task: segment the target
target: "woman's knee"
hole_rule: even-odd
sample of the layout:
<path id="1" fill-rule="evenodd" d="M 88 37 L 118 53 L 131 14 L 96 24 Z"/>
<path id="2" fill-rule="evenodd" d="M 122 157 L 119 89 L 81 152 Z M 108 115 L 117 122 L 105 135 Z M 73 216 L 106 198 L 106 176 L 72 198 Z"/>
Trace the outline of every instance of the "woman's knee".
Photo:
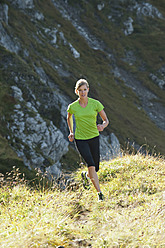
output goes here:
<path id="1" fill-rule="evenodd" d="M 93 178 L 93 175 L 96 173 L 95 166 L 89 166 L 88 169 L 88 174 L 90 178 Z"/>

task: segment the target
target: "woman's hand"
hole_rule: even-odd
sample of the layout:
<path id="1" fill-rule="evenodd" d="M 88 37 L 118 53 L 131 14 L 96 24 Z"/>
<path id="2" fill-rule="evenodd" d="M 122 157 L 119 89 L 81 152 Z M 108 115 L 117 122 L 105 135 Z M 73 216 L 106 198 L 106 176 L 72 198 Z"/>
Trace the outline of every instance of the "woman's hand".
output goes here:
<path id="1" fill-rule="evenodd" d="M 99 132 L 104 130 L 104 126 L 102 124 L 98 124 L 97 127 L 97 128 Z"/>
<path id="2" fill-rule="evenodd" d="M 109 123 L 109 121 L 104 110 L 101 110 L 99 113 L 99 114 L 101 117 L 103 121 L 103 123 L 102 124 L 98 124 L 97 127 L 97 128 L 99 132 L 104 130 L 105 126 L 106 128 Z"/>
<path id="3" fill-rule="evenodd" d="M 68 137 L 69 141 L 72 142 L 73 142 L 74 138 L 74 133 L 70 133 Z"/>

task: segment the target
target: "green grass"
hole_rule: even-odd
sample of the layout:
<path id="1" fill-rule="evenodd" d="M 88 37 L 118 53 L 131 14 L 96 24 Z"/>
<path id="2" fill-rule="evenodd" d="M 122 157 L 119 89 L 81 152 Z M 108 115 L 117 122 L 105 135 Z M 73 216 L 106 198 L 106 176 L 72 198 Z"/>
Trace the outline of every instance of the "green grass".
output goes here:
<path id="1" fill-rule="evenodd" d="M 73 174 L 75 181 L 71 186 L 64 190 L 60 190 L 56 185 L 52 184 L 52 187 L 47 187 L 46 183 L 36 189 L 28 186 L 28 181 L 25 181 L 19 174 L 19 170 L 14 169 L 10 176 L 8 175 L 11 179 L 5 182 L 1 181 L 0 196 L 0 241 L 1 247 L 12 247 L 16 248 L 23 247 L 56 247 L 62 244 L 65 248 L 72 247 L 91 247 L 95 248 L 108 247 L 164 247 L 165 243 L 164 223 L 165 213 L 165 194 L 164 187 L 165 165 L 165 160 L 162 158 L 137 154 L 138 155 L 128 155 L 109 161 L 101 163 L 101 168 L 98 174 L 102 190 L 105 195 L 105 201 L 101 203 L 97 201 L 97 196 L 93 186 L 87 191 L 83 190 L 81 179 L 81 171 L 85 168 L 80 168 L 77 172 Z"/>

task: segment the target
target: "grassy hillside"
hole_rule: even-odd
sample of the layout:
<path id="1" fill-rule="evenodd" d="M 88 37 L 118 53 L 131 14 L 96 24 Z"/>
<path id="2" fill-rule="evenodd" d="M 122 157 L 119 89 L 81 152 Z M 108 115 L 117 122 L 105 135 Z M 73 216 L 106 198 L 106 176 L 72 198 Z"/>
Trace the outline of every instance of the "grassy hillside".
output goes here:
<path id="1" fill-rule="evenodd" d="M 165 165 L 165 160 L 157 157 L 137 155 L 125 155 L 111 161 L 102 163 L 99 175 L 102 190 L 106 198 L 104 202 L 98 202 L 96 194 L 93 186 L 87 192 L 83 189 L 80 177 L 81 172 L 84 168 L 79 169 L 73 176 L 76 181 L 66 189 L 61 191 L 54 183 L 51 188 L 48 188 L 46 183 L 41 184 L 45 178 L 40 179 L 41 185 L 36 189 L 28 186 L 28 181 L 25 181 L 19 174 L 19 170 L 15 169 L 4 182 L 1 176 L 0 201 L 0 241 L 1 247 L 19 248 L 24 247 L 56 247 L 61 245 L 66 248 L 71 247 L 109 247 L 160 247 L 164 248 L 165 242 L 164 222 L 165 214 L 165 194 L 164 187 Z"/>
<path id="2" fill-rule="evenodd" d="M 101 40 L 105 45 L 105 52 L 90 48 L 84 38 L 79 35 L 79 34 L 69 21 L 64 19 L 54 6 L 50 0 L 44 1 L 40 0 L 34 1 L 36 9 L 44 15 L 45 19 L 40 21 L 32 21 L 32 17 L 14 7 L 7 1 L 3 0 L 3 3 L 7 3 L 9 7 L 9 25 L 4 24 L 5 30 L 19 41 L 21 45 L 21 49 L 17 56 L 0 47 L 0 54 L 1 58 L 0 65 L 0 85 L 1 89 L 0 94 L 0 113 L 1 117 L 0 136 L 0 143 L 1 147 L 6 147 L 6 157 L 10 157 L 14 160 L 16 155 L 12 151 L 6 140 L 9 131 L 5 128 L 9 120 L 13 109 L 14 101 L 10 94 L 10 86 L 15 84 L 14 77 L 19 77 L 18 86 L 22 87 L 24 99 L 30 100 L 26 86 L 23 90 L 24 81 L 28 82 L 28 87 L 31 88 L 37 99 L 42 96 L 42 92 L 52 90 L 45 87 L 34 70 L 34 65 L 42 67 L 51 81 L 58 85 L 59 89 L 73 100 L 76 98 L 73 88 L 76 80 L 81 77 L 86 77 L 90 85 L 90 96 L 98 99 L 104 104 L 106 112 L 110 121 L 110 125 L 105 132 L 107 133 L 114 132 L 123 146 L 128 139 L 135 142 L 140 145 L 147 143 L 151 150 L 155 147 L 155 152 L 164 154 L 164 148 L 165 132 L 159 129 L 150 119 L 141 107 L 141 103 L 135 92 L 126 86 L 124 82 L 114 77 L 112 70 L 114 63 L 120 68 L 129 72 L 156 95 L 163 106 L 165 102 L 164 92 L 149 79 L 149 72 L 155 73 L 164 63 L 165 54 L 164 43 L 164 20 L 149 17 L 145 17 L 142 23 L 137 23 L 135 15 L 134 32 L 131 36 L 125 36 L 122 30 L 123 21 L 128 17 L 127 8 L 127 3 L 121 3 L 121 10 L 123 14 L 120 20 L 116 23 L 111 21 L 106 17 L 110 9 L 105 8 L 101 11 L 97 10 L 96 5 L 98 1 L 86 4 L 86 1 L 82 1 L 81 4 L 74 1 L 68 1 L 73 6 L 77 6 L 80 12 L 80 16 L 82 21 L 96 38 Z M 80 59 L 74 58 L 68 47 L 61 41 L 59 32 L 63 32 L 65 39 L 72 44 L 75 49 L 80 53 Z M 50 61 L 55 65 L 62 64 L 64 70 L 68 71 L 70 76 L 66 77 L 61 77 L 55 69 L 45 61 Z M 51 29 L 58 28 L 56 47 L 51 44 L 51 37 L 43 30 L 47 28 Z M 136 58 L 135 63 L 131 66 L 122 59 L 125 57 L 126 52 L 132 50 Z M 161 12 L 165 17 L 165 10 L 163 0 L 156 1 L 151 1 Z M 3 162 L 3 148 L 0 154 L 0 169 Z M 115 60 L 106 56 L 112 53 Z M 29 56 L 24 55 L 25 50 L 29 51 Z M 54 122 L 59 122 L 58 116 Z M 40 111 L 42 116 L 42 105 Z M 145 67 L 141 70 L 143 64 Z M 8 167 L 8 163 L 6 163 L 6 168 Z M 124 99 L 123 92 L 126 96 Z"/>

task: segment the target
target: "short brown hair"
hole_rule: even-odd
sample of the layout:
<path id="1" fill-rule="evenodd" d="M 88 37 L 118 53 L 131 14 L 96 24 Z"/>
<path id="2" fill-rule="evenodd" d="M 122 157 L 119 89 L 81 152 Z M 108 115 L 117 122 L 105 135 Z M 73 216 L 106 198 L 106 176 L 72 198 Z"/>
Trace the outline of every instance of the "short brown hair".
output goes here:
<path id="1" fill-rule="evenodd" d="M 88 84 L 87 80 L 83 79 L 79 79 L 76 83 L 75 88 L 75 92 L 77 95 L 76 90 L 78 90 L 82 85 L 86 85 L 87 87 L 88 88 L 89 88 L 89 84 Z"/>

